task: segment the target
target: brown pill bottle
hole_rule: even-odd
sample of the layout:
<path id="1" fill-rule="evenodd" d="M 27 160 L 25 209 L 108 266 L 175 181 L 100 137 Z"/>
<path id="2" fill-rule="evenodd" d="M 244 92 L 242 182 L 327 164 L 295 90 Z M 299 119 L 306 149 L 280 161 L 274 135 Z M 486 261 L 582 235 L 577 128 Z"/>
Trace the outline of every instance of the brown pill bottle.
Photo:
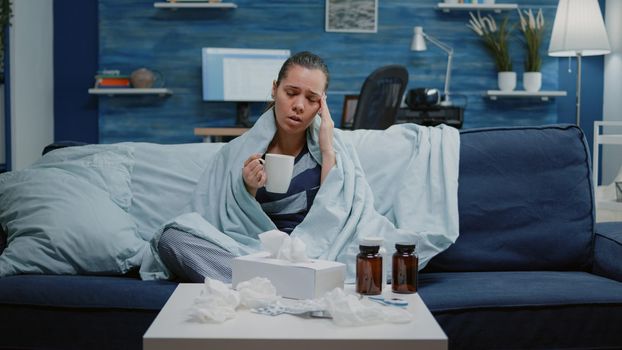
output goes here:
<path id="1" fill-rule="evenodd" d="M 392 255 L 392 291 L 396 293 L 410 294 L 417 292 L 418 272 L 418 257 L 415 251 L 416 244 L 406 243 L 395 243 L 396 252 Z"/>
<path id="2" fill-rule="evenodd" d="M 359 246 L 360 251 L 356 259 L 356 292 L 365 295 L 376 295 L 381 294 L 383 279 L 382 281 L 383 271 L 382 256 L 379 252 L 381 242 L 372 239 L 368 240 L 363 239 L 360 243 Z"/>

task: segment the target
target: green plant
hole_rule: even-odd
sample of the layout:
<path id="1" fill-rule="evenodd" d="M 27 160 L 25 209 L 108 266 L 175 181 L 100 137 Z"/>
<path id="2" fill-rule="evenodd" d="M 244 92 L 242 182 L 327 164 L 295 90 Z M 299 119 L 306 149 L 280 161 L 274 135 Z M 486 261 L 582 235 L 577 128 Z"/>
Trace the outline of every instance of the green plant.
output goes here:
<path id="1" fill-rule="evenodd" d="M 478 11 L 477 16 L 472 13 L 469 13 L 471 18 L 467 26 L 477 34 L 482 40 L 484 45 L 493 58 L 497 69 L 499 72 L 506 71 L 512 71 L 512 61 L 509 53 L 508 40 L 510 34 L 514 27 L 508 25 L 508 18 L 506 17 L 499 27 L 497 25 L 495 19 L 490 15 L 482 17 Z"/>
<path id="2" fill-rule="evenodd" d="M 525 72 L 540 72 L 542 60 L 540 50 L 544 29 L 544 19 L 541 8 L 539 9 L 535 18 L 531 9 L 522 11 L 519 9 L 518 11 L 520 18 L 521 31 L 523 32 L 525 46 L 527 51 L 527 54 L 525 62 Z"/>
<path id="3" fill-rule="evenodd" d="M 10 24 L 10 20 L 12 16 L 11 4 L 11 0 L 0 0 L 0 82 L 4 82 L 4 63 L 5 45 L 4 38 L 5 34 L 4 31 Z"/>

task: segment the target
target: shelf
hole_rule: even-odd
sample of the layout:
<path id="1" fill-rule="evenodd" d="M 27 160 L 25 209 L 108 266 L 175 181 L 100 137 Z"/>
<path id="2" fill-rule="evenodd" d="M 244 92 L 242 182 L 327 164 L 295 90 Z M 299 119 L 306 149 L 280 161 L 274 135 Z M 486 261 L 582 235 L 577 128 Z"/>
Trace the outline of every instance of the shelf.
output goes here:
<path id="1" fill-rule="evenodd" d="M 155 8 L 166 8 L 170 9 L 187 8 L 217 8 L 224 9 L 237 8 L 237 5 L 233 3 L 215 2 L 157 2 L 153 4 Z"/>
<path id="2" fill-rule="evenodd" d="M 552 97 L 562 97 L 567 95 L 566 91 L 543 91 L 531 92 L 518 90 L 514 91 L 489 90 L 484 94 L 492 100 L 496 100 L 500 97 L 515 98 L 526 98 L 535 97 L 539 98 L 543 101 L 548 101 Z"/>
<path id="3" fill-rule="evenodd" d="M 461 3 L 463 4 L 438 3 L 437 7 L 444 12 L 449 12 L 452 10 L 466 11 L 477 10 L 488 10 L 496 12 L 494 13 L 499 13 L 502 11 L 513 10 L 518 8 L 518 4 L 511 4 L 507 3 L 501 4 L 475 4 Z"/>
<path id="4" fill-rule="evenodd" d="M 172 95 L 172 90 L 165 88 L 90 88 L 88 91 L 89 94 L 100 95 L 106 95 L 110 96 L 119 95 L 158 95 L 162 96 L 167 95 Z"/>

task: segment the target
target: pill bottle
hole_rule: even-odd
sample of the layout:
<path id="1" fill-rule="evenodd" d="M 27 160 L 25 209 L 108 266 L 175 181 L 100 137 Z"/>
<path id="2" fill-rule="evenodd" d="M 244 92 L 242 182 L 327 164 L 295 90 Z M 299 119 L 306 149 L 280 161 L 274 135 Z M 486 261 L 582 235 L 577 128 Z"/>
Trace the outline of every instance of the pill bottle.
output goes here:
<path id="1" fill-rule="evenodd" d="M 365 295 L 376 295 L 381 294 L 383 281 L 383 271 L 382 256 L 379 251 L 382 244 L 382 238 L 364 238 L 359 243 L 359 247 L 360 251 L 356 259 L 356 292 Z"/>
<path id="2" fill-rule="evenodd" d="M 396 293 L 402 293 L 407 294 L 417 292 L 418 272 L 418 257 L 415 251 L 416 245 L 411 243 L 396 243 L 395 246 L 396 250 L 392 258 L 392 291 Z"/>

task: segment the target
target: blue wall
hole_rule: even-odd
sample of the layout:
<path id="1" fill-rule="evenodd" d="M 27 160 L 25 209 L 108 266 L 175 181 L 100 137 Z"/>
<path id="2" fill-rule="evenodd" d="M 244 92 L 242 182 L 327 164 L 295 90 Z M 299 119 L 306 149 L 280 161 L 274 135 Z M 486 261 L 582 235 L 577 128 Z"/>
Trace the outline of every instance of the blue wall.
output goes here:
<path id="1" fill-rule="evenodd" d="M 193 127 L 232 125 L 235 113 L 235 103 L 208 103 L 201 100 L 201 47 L 287 48 L 292 51 L 311 50 L 325 57 L 332 74 L 328 101 L 335 122 L 339 125 L 344 94 L 357 94 L 366 76 L 377 67 L 393 63 L 405 65 L 410 73 L 409 87 L 443 87 L 446 61 L 446 55 L 431 44 L 426 52 L 415 53 L 409 50 L 413 26 L 422 25 L 427 32 L 454 47 L 455 55 L 451 89 L 456 103 L 465 104 L 465 128 L 516 125 L 533 125 L 574 121 L 574 75 L 566 73 L 567 60 L 547 57 L 548 35 L 543 46 L 543 90 L 567 90 L 569 97 L 543 102 L 537 99 L 500 99 L 494 102 L 482 96 L 485 90 L 496 89 L 496 70 L 475 34 L 466 27 L 468 12 L 457 11 L 444 13 L 436 9 L 437 0 L 379 0 L 378 34 L 328 33 L 324 31 L 324 1 L 290 0 L 257 1 L 249 0 L 232 0 L 238 5 L 238 9 L 224 10 L 218 9 L 170 10 L 153 8 L 153 0 L 99 0 L 99 69 L 120 69 L 126 73 L 143 66 L 163 72 L 167 85 L 174 93 L 171 97 L 133 96 L 99 97 L 99 142 L 106 143 L 129 140 L 171 143 L 200 141 L 192 133 Z M 583 118 L 587 124 L 595 106 L 602 111 L 602 58 L 585 58 L 584 63 L 584 84 L 601 88 L 590 89 L 584 85 Z M 554 17 L 557 0 L 540 1 L 515 1 L 522 7 L 543 8 L 549 33 Z M 512 48 L 515 69 L 519 74 L 518 89 L 522 88 L 521 81 L 523 48 L 516 28 Z M 499 22 L 507 14 L 514 23 L 519 19 L 515 10 L 494 15 Z M 90 82 L 79 89 L 83 95 L 92 84 L 93 69 L 89 74 Z M 255 116 L 261 112 L 262 104 L 252 106 Z"/>

